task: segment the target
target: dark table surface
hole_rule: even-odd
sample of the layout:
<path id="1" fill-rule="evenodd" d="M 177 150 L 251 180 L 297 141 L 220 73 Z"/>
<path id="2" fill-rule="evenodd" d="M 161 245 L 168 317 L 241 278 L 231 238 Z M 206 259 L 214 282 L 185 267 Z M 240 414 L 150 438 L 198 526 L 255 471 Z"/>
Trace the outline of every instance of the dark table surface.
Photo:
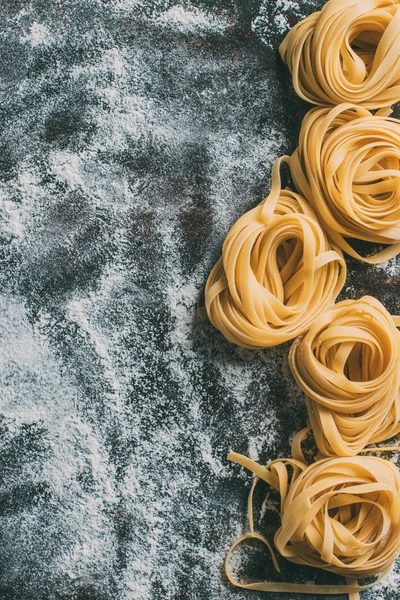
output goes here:
<path id="1" fill-rule="evenodd" d="M 236 219 L 265 196 L 269 189 L 271 164 L 280 155 L 294 150 L 305 105 L 295 97 L 286 67 L 280 61 L 276 48 L 288 27 L 321 5 L 320 1 L 196 0 L 1 0 L 0 11 L 0 251 L 1 263 L 0 338 L 1 431 L 0 436 L 0 600 L 251 600 L 269 596 L 232 589 L 223 576 L 222 563 L 230 543 L 247 527 L 245 511 L 251 476 L 225 460 L 230 448 L 264 462 L 289 453 L 289 438 L 305 424 L 306 413 L 301 393 L 293 384 L 287 361 L 288 345 L 255 353 L 230 346 L 216 330 L 197 316 L 207 275 L 219 255 L 225 234 Z M 341 298 L 375 294 L 392 312 L 400 312 L 399 259 L 379 269 L 349 261 L 349 277 Z M 400 598 L 398 570 L 384 584 L 364 594 L 363 599 L 386 600 Z M 242 557 L 244 568 L 274 577 L 262 548 L 255 547 Z M 284 575 L 291 580 L 310 580 L 315 574 L 283 566 Z M 277 528 L 278 516 L 267 509 L 259 530 Z"/>

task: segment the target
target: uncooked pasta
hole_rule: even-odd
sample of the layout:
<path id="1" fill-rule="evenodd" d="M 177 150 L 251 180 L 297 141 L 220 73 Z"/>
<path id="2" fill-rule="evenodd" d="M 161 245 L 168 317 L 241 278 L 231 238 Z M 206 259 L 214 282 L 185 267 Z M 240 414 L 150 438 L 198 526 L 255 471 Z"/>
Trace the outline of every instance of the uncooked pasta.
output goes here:
<path id="1" fill-rule="evenodd" d="M 293 28 L 280 47 L 281 56 L 289 65 L 297 94 L 317 106 L 304 117 L 298 147 L 292 157 L 284 157 L 274 164 L 271 193 L 262 203 L 239 219 L 227 235 L 221 257 L 210 274 L 206 287 L 206 308 L 209 319 L 230 342 L 248 348 L 265 348 L 296 338 L 289 355 L 290 368 L 306 399 L 310 425 L 294 437 L 291 458 L 274 460 L 266 468 L 234 452 L 227 457 L 254 472 L 256 476 L 248 498 L 249 532 L 239 537 L 228 551 L 225 566 L 230 583 L 249 590 L 327 595 L 348 594 L 351 600 L 359 600 L 359 593 L 372 585 L 364 579 L 385 577 L 400 552 L 400 472 L 392 462 L 358 454 L 386 450 L 370 446 L 400 434 L 400 346 L 399 317 L 392 317 L 378 300 L 369 296 L 334 304 L 347 276 L 342 251 L 371 265 L 384 262 L 400 253 L 400 121 L 390 117 L 389 107 L 400 99 L 400 0 L 330 0 L 321 11 L 313 14 Z M 240 580 L 232 574 L 231 558 L 238 546 L 255 539 L 267 546 L 275 568 L 279 571 L 278 555 L 296 564 L 328 571 L 347 579 L 345 584 L 322 585 Z M 254 529 L 253 492 L 260 478 L 280 493 L 280 525 L 272 543 Z M 312 428 L 319 451 L 318 461 L 307 464 L 300 444 Z M 298 193 L 281 189 L 279 169 L 282 161 L 288 162 Z M 349 242 L 356 239 L 375 244 L 372 255 L 364 256 Z"/>
<path id="2" fill-rule="evenodd" d="M 400 253 L 400 121 L 389 117 L 373 115 L 366 109 L 350 104 L 344 104 L 334 108 L 315 108 L 305 115 L 300 133 L 299 146 L 291 158 L 290 167 L 296 187 L 312 205 L 330 238 L 349 255 L 371 264 L 382 263 Z M 354 238 L 389 247 L 365 258 L 350 245 L 348 238 Z"/>
<path id="3" fill-rule="evenodd" d="M 337 304 L 316 319 L 307 333 L 292 345 L 289 358 L 290 366 L 296 381 L 305 394 L 310 422 L 318 448 L 325 455 L 351 456 L 357 454 L 370 444 L 389 439 L 400 432 L 400 334 L 392 317 L 377 299 L 367 296 L 357 300 L 347 300 Z"/>
<path id="4" fill-rule="evenodd" d="M 237 539 L 228 553 L 226 561 L 226 573 L 231 583 L 241 588 L 261 591 L 305 593 L 324 595 L 347 593 L 354 600 L 359 597 L 358 593 L 369 586 L 359 584 L 358 579 L 378 576 L 383 577 L 389 572 L 400 550 L 400 474 L 394 463 L 376 457 L 360 456 L 348 458 L 327 458 L 309 465 L 295 458 L 274 460 L 266 468 L 241 455 L 232 453 L 227 457 L 252 471 L 257 475 L 250 493 L 248 502 L 250 532 Z M 232 554 L 241 543 L 254 539 L 262 542 L 269 548 L 276 570 L 280 569 L 274 549 L 267 539 L 254 531 L 253 512 L 253 491 L 260 478 L 280 492 L 281 500 L 280 518 L 281 524 L 274 537 L 274 545 L 279 555 L 294 563 L 325 570 L 346 577 L 348 584 L 334 586 L 272 582 L 238 581 L 231 572 L 230 561 Z"/>
<path id="5" fill-rule="evenodd" d="M 223 246 L 222 256 L 213 269 L 208 279 L 205 292 L 207 313 L 210 320 L 224 335 L 231 342 L 247 348 L 262 348 L 281 344 L 307 331 L 316 317 L 333 304 L 345 281 L 346 267 L 341 251 L 331 244 L 316 218 L 313 210 L 304 198 L 288 189 L 282 190 L 279 171 L 281 162 L 289 158 L 284 156 L 276 162 L 273 169 L 271 193 L 262 203 L 239 219 L 229 232 Z"/>
<path id="6" fill-rule="evenodd" d="M 313 13 L 294 27 L 280 45 L 280 53 L 292 73 L 293 84 L 297 94 L 308 102 L 318 105 L 336 105 L 347 100 L 371 109 L 389 106 L 400 100 L 400 5 L 398 0 L 330 0 L 320 12 Z"/>

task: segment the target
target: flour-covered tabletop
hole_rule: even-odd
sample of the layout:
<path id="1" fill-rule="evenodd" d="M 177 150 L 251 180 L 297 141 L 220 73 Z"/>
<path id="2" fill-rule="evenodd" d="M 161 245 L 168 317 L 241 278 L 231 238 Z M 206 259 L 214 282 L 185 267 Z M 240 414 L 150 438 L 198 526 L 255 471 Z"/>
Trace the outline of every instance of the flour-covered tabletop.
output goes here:
<path id="1" fill-rule="evenodd" d="M 255 353 L 232 346 L 199 314 L 207 275 L 220 253 L 225 234 L 237 218 L 268 194 L 272 161 L 295 149 L 301 120 L 308 107 L 294 94 L 289 74 L 278 55 L 278 44 L 290 26 L 320 6 L 323 2 L 284 0 L 2 0 L 0 8 L 0 228 L 1 232 L 0 365 L 0 600 L 214 600 L 278 598 L 231 588 L 223 574 L 223 560 L 231 543 L 246 527 L 246 498 L 252 477 L 225 459 L 231 449 L 263 462 L 288 454 L 290 437 L 307 422 L 302 394 L 292 380 L 287 361 L 288 345 Z M 378 269 L 349 261 L 349 276 L 341 298 L 375 294 L 392 313 L 400 314 L 399 258 Z M 275 575 L 263 548 L 256 546 L 238 560 L 237 570 L 269 578 Z M 362 596 L 366 600 L 399 600 L 398 569 L 385 582 Z M 265 515 L 258 526 L 272 535 L 277 526 L 276 498 L 262 506 L 262 493 L 255 516 Z M 284 578 L 294 581 L 314 579 L 315 573 L 283 565 Z"/>

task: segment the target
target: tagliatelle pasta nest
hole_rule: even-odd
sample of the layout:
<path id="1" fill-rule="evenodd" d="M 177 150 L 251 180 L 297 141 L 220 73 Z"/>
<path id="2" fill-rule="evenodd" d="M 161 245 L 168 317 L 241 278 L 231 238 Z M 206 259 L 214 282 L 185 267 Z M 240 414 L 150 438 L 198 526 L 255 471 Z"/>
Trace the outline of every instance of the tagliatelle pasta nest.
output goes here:
<path id="1" fill-rule="evenodd" d="M 304 198 L 288 189 L 281 190 L 279 170 L 282 160 L 288 160 L 288 156 L 276 161 L 273 170 L 273 180 L 271 192 L 265 201 L 239 219 L 229 232 L 223 246 L 222 256 L 213 269 L 207 281 L 205 292 L 207 314 L 210 320 L 230 342 L 249 348 L 261 348 L 278 345 L 296 337 L 307 330 L 318 315 L 332 305 L 343 286 L 346 275 L 346 266 L 341 252 L 330 244 L 313 211 Z"/>
<path id="2" fill-rule="evenodd" d="M 368 445 L 389 439 L 400 432 L 400 333 L 396 328 L 394 320 L 379 301 L 367 296 L 358 300 L 347 300 L 339 303 L 317 318 L 306 335 L 293 344 L 290 352 L 289 363 L 296 382 L 305 394 L 310 422 L 318 448 L 325 455 L 351 456 L 360 452 Z"/>
<path id="3" fill-rule="evenodd" d="M 226 572 L 231 583 L 242 588 L 264 591 L 308 593 L 325 595 L 347 593 L 352 598 L 358 598 L 358 592 L 370 586 L 358 584 L 358 579 L 386 575 L 400 551 L 400 473 L 394 464 L 376 457 L 328 458 L 308 465 L 294 458 L 274 460 L 265 468 L 247 458 L 232 452 L 228 458 L 253 471 L 257 476 L 249 496 L 249 510 L 250 532 L 238 538 L 228 553 L 226 561 Z M 254 488 L 260 478 L 281 493 L 281 524 L 274 538 L 274 545 L 279 554 L 292 562 L 325 570 L 347 578 L 348 585 L 328 586 L 266 582 L 243 582 L 235 580 L 230 569 L 230 558 L 235 549 L 243 542 L 250 539 L 260 540 L 269 548 L 276 568 L 279 569 L 274 550 L 266 538 L 254 532 L 252 500 Z"/>
<path id="4" fill-rule="evenodd" d="M 290 161 L 290 167 L 296 187 L 311 203 L 330 238 L 349 255 L 371 264 L 382 263 L 400 253 L 400 121 L 389 117 L 373 115 L 365 109 L 351 104 L 344 104 L 334 108 L 316 108 L 307 113 L 303 121 L 298 146 Z M 355 238 L 378 244 L 391 245 L 369 257 L 361 256 L 345 238 Z"/>
<path id="5" fill-rule="evenodd" d="M 320 12 L 313 13 L 294 27 L 288 34 L 280 46 L 280 53 L 292 73 L 293 84 L 297 94 L 308 102 L 319 105 L 335 105 L 345 101 L 353 102 L 371 109 L 389 106 L 400 100 L 400 5 L 398 0 L 330 0 Z"/>

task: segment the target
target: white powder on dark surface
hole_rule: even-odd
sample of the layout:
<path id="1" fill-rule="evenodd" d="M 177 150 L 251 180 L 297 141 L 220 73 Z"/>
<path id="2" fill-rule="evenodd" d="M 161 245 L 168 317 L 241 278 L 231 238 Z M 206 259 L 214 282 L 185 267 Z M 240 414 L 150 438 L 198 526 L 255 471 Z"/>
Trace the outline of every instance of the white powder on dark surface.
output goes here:
<path id="1" fill-rule="evenodd" d="M 381 265 L 374 266 L 375 268 L 381 271 L 386 274 L 389 278 L 393 278 L 395 280 L 400 277 L 400 261 L 398 257 L 395 257 L 388 262 Z"/>
<path id="2" fill-rule="evenodd" d="M 24 551 L 36 555 L 38 539 L 34 536 L 41 535 L 42 542 L 40 550 L 45 561 L 41 565 L 40 579 L 55 573 L 72 580 L 89 578 L 93 568 L 109 569 L 113 551 L 114 537 L 103 511 L 117 502 L 113 471 L 99 437 L 89 424 L 79 418 L 77 391 L 64 375 L 47 342 L 40 332 L 29 324 L 22 301 L 2 296 L 0 302 L 0 317 L 2 322 L 0 360 L 1 414 L 7 433 L 2 435 L 3 450 L 21 435 L 21 427 L 37 429 L 44 454 L 42 459 L 33 464 L 31 460 L 22 460 L 18 479 L 14 480 L 12 475 L 7 478 L 8 489 L 17 488 L 22 483 L 38 487 L 42 483 L 52 500 L 45 510 L 51 517 L 46 526 L 46 532 L 40 530 L 44 509 L 40 500 L 26 505 L 24 512 L 2 517 L 3 540 L 11 541 L 15 532 L 24 539 Z M 89 492 L 80 481 L 84 472 L 90 472 L 93 489 Z M 54 541 L 61 533 L 65 542 L 62 549 L 54 547 Z"/>
<path id="3" fill-rule="evenodd" d="M 178 32 L 184 34 L 195 34 L 199 35 L 210 34 L 222 34 L 234 25 L 234 19 L 228 15 L 228 11 L 224 10 L 218 5 L 213 11 L 209 6 L 203 9 L 188 0 L 182 0 L 181 2 L 174 0 L 153 0 L 149 2 L 146 0 L 115 0 L 114 5 L 114 10 L 118 13 L 135 17 L 153 23 L 157 28 L 168 29 L 172 32 Z"/>
<path id="4" fill-rule="evenodd" d="M 156 19 L 156 23 L 162 26 L 175 28 L 182 32 L 187 33 L 205 32 L 222 33 L 229 27 L 229 23 L 225 22 L 220 18 L 194 7 L 186 7 L 182 5 L 174 5 L 166 11 L 161 13 Z"/>
<path id="5" fill-rule="evenodd" d="M 78 186 L 82 185 L 83 183 L 82 175 L 80 171 L 80 159 L 78 155 L 68 152 L 53 152 L 49 157 L 50 166 L 51 172 L 55 174 L 57 180 L 66 182 L 69 186 L 72 191 Z"/>
<path id="6" fill-rule="evenodd" d="M 46 45 L 51 44 L 54 40 L 47 28 L 45 24 L 34 21 L 30 27 L 26 35 L 21 39 L 28 43 L 33 47 L 41 45 Z"/>
<path id="7" fill-rule="evenodd" d="M 2 257 L 0 320 L 1 446 L 6 468 L 0 465 L 3 565 L 0 588 L 6 600 L 48 600 L 57 592 L 63 600 L 79 598 L 102 600 L 227 600 L 235 594 L 220 574 L 230 542 L 246 528 L 246 495 L 252 476 L 226 462 L 228 450 L 240 451 L 263 463 L 289 452 L 288 437 L 305 422 L 305 407 L 287 366 L 288 346 L 255 353 L 231 346 L 197 315 L 207 274 L 220 252 L 224 237 L 238 216 L 266 196 L 271 163 L 294 143 L 293 123 L 286 118 L 298 108 L 284 97 L 278 75 L 266 65 L 273 53 L 242 34 L 243 22 L 234 11 L 197 3 L 162 0 L 71 0 L 61 28 L 58 2 L 33 3 L 31 8 L 10 13 L 9 23 L 22 58 L 9 66 L 15 91 L 2 97 L 7 123 L 1 139 L 12 164 L 0 184 L 0 228 Z M 252 20 L 254 30 L 276 50 L 271 31 L 282 35 L 291 15 L 304 17 L 312 3 L 281 1 L 263 4 Z M 399 275 L 398 259 L 387 266 L 367 271 L 371 281 L 385 282 L 388 300 L 395 304 L 396 290 L 388 285 Z M 396 573 L 377 592 L 387 600 L 397 584 Z M 359 295 L 367 277 L 351 276 L 348 289 Z M 273 500 L 259 509 L 268 520 Z M 24 52 L 28 52 L 29 69 L 24 70 Z"/>
<path id="8" fill-rule="evenodd" d="M 261 3 L 258 15 L 252 20 L 252 30 L 257 33 L 265 44 L 271 48 L 276 48 L 278 44 L 289 31 L 291 27 L 311 14 L 322 7 L 324 3 L 318 0 L 304 0 L 301 2 L 294 0 L 278 0 L 272 3 L 267 0 L 265 0 Z"/>

